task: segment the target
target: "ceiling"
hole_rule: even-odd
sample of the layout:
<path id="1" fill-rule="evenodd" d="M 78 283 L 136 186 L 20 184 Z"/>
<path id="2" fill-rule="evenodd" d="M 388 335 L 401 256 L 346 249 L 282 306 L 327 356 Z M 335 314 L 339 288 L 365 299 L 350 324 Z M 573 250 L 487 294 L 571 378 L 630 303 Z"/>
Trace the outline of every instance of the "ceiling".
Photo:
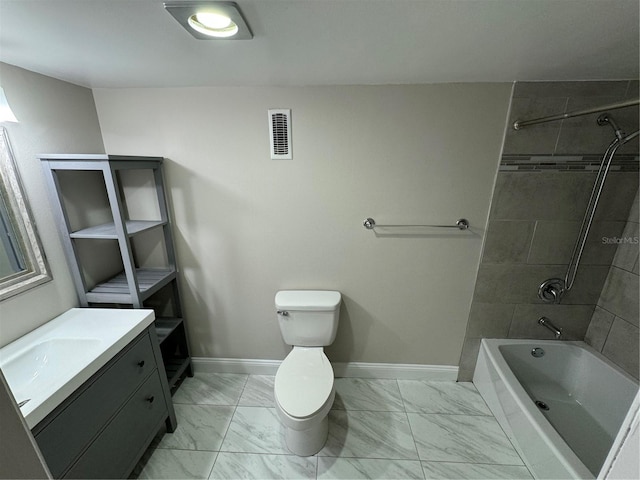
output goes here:
<path id="1" fill-rule="evenodd" d="M 638 78 L 639 72 L 639 0 L 236 0 L 253 32 L 253 40 L 229 41 L 206 41 L 193 39 L 165 10 L 160 0 L 0 0 L 0 61 L 87 87 L 153 87 L 186 86 L 383 84 L 533 80 L 581 80 Z"/>

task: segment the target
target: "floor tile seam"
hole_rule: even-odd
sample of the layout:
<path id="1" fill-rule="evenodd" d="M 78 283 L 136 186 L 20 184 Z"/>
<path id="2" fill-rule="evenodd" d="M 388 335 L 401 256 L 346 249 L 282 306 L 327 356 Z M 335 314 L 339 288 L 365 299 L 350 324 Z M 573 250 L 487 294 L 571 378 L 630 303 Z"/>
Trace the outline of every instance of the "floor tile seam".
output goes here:
<path id="1" fill-rule="evenodd" d="M 413 442 L 415 451 L 417 458 L 417 460 L 421 462 L 422 460 L 419 449 L 418 448 L 417 440 L 412 428 L 410 420 L 407 412 L 405 412 L 405 415 L 411 435 Z M 423 470 L 423 475 L 426 479 L 426 476 Z"/>
<path id="2" fill-rule="evenodd" d="M 498 426 L 503 433 L 505 437 L 520 460 L 521 464 L 526 467 L 530 474 L 531 474 L 531 472 L 527 466 L 523 458 L 510 437 L 495 416 L 492 415 L 492 417 L 495 421 Z"/>
<path id="3" fill-rule="evenodd" d="M 187 402 L 173 401 L 174 406 L 175 405 L 181 405 L 202 406 L 206 406 L 227 407 L 233 407 L 237 406 L 237 403 L 233 404 L 229 403 L 201 403 Z"/>
<path id="4" fill-rule="evenodd" d="M 474 465 L 500 466 L 506 466 L 527 467 L 523 464 L 509 464 L 490 462 L 466 462 L 451 460 L 420 460 L 421 463 L 445 463 L 467 465 L 465 464 Z"/>
<path id="5" fill-rule="evenodd" d="M 307 458 L 309 459 L 318 457 L 316 455 L 301 457 L 292 453 L 280 453 L 258 452 L 234 451 L 222 450 L 216 453 L 233 454 L 249 455 L 262 456 L 280 456 L 284 457 L 303 458 Z"/>
<path id="6" fill-rule="evenodd" d="M 238 406 L 240 401 L 248 383 L 250 375 L 246 375 L 245 381 L 243 385 L 239 395 L 235 404 L 236 408 Z"/>
<path id="7" fill-rule="evenodd" d="M 496 418 L 492 413 L 487 414 L 469 413 L 452 413 L 446 412 L 448 413 L 429 412 L 410 411 L 406 411 L 407 414 L 412 413 L 410 414 L 427 415 L 452 416 L 460 416 L 481 417 L 485 417 Z"/>
<path id="8" fill-rule="evenodd" d="M 493 416 L 495 418 L 491 409 L 483 396 L 481 395 L 476 386 L 475 383 L 471 382 L 468 382 L 472 384 L 475 391 L 483 402 L 483 404 L 490 413 L 489 415 Z"/>
<path id="9" fill-rule="evenodd" d="M 422 459 L 419 461 L 426 463 L 451 463 L 462 464 L 481 465 L 502 466 L 525 467 L 529 471 L 525 464 L 506 463 L 490 463 L 470 461 L 464 462 L 457 461 L 441 460 L 436 460 Z"/>
<path id="10" fill-rule="evenodd" d="M 426 475 L 422 466 L 420 455 L 417 444 L 415 435 L 414 435 L 410 420 L 406 409 L 406 405 L 397 377 L 396 379 L 396 383 L 404 409 L 404 413 L 411 436 L 417 458 L 423 478 L 426 480 Z"/>
<path id="11" fill-rule="evenodd" d="M 347 409 L 335 408 L 331 408 L 331 411 L 338 411 L 349 412 L 349 411 L 356 412 L 361 412 L 382 413 L 405 413 L 405 409 L 399 410 L 389 410 L 367 409 L 363 409 L 351 408 Z"/>
<path id="12" fill-rule="evenodd" d="M 321 454 L 317 454 L 318 459 L 323 458 L 343 458 L 347 459 L 370 460 L 375 460 L 398 461 L 404 461 L 421 462 L 419 457 L 416 453 L 416 458 L 396 457 L 383 457 L 379 456 L 373 457 L 353 456 L 347 455 L 337 455 Z"/>
<path id="13" fill-rule="evenodd" d="M 223 451 L 222 449 L 228 433 L 231 427 L 234 418 L 238 408 L 236 403 L 232 414 L 227 425 L 224 435 L 221 440 L 217 456 L 211 471 L 208 476 L 210 477 L 216 464 L 219 457 L 219 453 Z M 245 380 L 245 383 L 238 399 L 238 403 L 239 402 L 247 382 L 248 382 L 248 374 Z"/>
<path id="14" fill-rule="evenodd" d="M 158 446 L 153 450 L 160 450 L 181 451 L 192 452 L 215 453 L 219 453 L 220 451 L 221 450 L 209 449 L 199 448 L 173 447 L 164 447 Z"/>
<path id="15" fill-rule="evenodd" d="M 206 477 L 207 480 L 211 477 L 212 474 L 216 464 L 219 457 L 219 452 L 216 452 L 216 456 L 212 465 Z"/>

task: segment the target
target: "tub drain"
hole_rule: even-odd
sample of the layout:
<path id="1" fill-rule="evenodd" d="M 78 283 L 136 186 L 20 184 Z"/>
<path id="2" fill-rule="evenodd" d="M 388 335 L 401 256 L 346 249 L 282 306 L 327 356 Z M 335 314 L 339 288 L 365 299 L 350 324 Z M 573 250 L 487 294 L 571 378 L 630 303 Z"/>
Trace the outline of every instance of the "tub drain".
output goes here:
<path id="1" fill-rule="evenodd" d="M 545 350 L 539 347 L 536 347 L 532 349 L 531 354 L 534 357 L 539 358 L 544 356 L 545 354 Z"/>
<path id="2" fill-rule="evenodd" d="M 536 406 L 542 410 L 548 411 L 549 410 L 549 406 L 544 402 L 537 400 L 536 399 L 535 404 Z"/>

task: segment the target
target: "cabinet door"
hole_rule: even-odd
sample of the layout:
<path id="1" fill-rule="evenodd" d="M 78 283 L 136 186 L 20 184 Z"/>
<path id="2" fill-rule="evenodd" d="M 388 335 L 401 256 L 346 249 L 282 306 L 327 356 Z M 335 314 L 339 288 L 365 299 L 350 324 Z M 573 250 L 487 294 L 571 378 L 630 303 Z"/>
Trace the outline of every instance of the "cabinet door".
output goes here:
<path id="1" fill-rule="evenodd" d="M 127 398 L 137 389 L 145 378 L 156 368 L 150 338 L 146 333 L 130 348 L 114 361 L 111 366 L 88 387 L 59 412 L 54 412 L 55 417 L 50 420 L 46 419 L 42 423 L 48 422 L 45 427 L 39 430 L 39 425 L 34 429 L 37 442 L 53 476 L 59 478 L 110 419 L 122 406 Z"/>
<path id="2" fill-rule="evenodd" d="M 85 479 L 104 478 L 126 478 L 129 472 L 140 453 L 140 449 L 146 447 L 148 441 L 154 435 L 167 414 L 167 410 L 159 377 L 157 371 L 146 381 L 107 427 L 96 439 L 66 474 L 65 478 Z"/>

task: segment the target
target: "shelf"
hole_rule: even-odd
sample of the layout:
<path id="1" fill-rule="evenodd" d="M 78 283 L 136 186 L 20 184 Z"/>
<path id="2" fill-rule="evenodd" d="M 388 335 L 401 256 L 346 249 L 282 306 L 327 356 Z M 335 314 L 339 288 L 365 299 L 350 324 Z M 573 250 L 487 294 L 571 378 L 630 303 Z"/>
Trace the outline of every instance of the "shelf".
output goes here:
<path id="1" fill-rule="evenodd" d="M 85 239 L 116 239 L 118 238 L 114 222 L 104 224 L 83 229 L 70 233 L 70 238 Z M 125 222 L 128 236 L 132 236 L 138 233 L 161 226 L 166 224 L 168 222 L 160 221 L 129 220 Z"/>
<path id="2" fill-rule="evenodd" d="M 173 394 L 173 390 L 178 381 L 183 375 L 189 366 L 191 362 L 190 358 L 185 358 L 173 357 L 164 359 L 164 365 L 166 373 L 169 386 Z"/>
<path id="3" fill-rule="evenodd" d="M 122 272 L 109 280 L 97 285 L 86 294 L 87 301 L 91 303 L 118 303 L 129 304 L 133 303 L 131 295 L 127 281 L 126 274 Z M 176 272 L 172 269 L 136 269 L 136 275 L 141 298 L 144 300 L 176 278 Z"/>
<path id="4" fill-rule="evenodd" d="M 41 155 L 47 184 L 53 199 L 55 214 L 72 277 L 81 307 L 153 308 L 158 312 L 166 312 L 167 317 L 158 317 L 154 324 L 169 383 L 174 392 L 184 375 L 193 375 L 185 323 L 182 314 L 176 267 L 175 248 L 170 223 L 162 165 L 164 159 L 160 157 L 116 156 L 101 154 Z M 82 214 L 94 201 L 104 204 L 105 194 L 112 215 L 103 218 L 112 222 L 79 229 L 73 232 L 69 231 L 67 206 Z M 136 268 L 145 256 L 147 246 L 134 241 L 133 236 L 150 232 L 165 255 L 158 268 Z M 77 188 L 73 184 L 85 181 L 83 176 L 71 177 L 73 172 L 94 171 L 100 175 L 91 175 L 90 182 L 96 182 L 95 199 L 85 199 L 61 190 Z M 111 265 L 94 264 L 80 265 L 92 253 L 100 256 L 102 247 L 115 250 L 115 246 L 119 248 L 121 264 L 113 271 Z M 105 279 L 107 267 L 109 272 L 122 271 L 118 274 L 87 291 L 95 278 Z M 158 214 L 133 213 L 149 211 L 132 208 L 146 205 Z M 136 188 L 128 196 L 127 183 Z M 137 285 L 137 290 L 131 290 L 129 283 Z M 127 220 L 130 214 L 138 220 Z M 108 245 L 101 244 L 100 240 L 106 240 Z"/>
<path id="5" fill-rule="evenodd" d="M 155 327 L 158 338 L 159 343 L 162 344 L 165 339 L 183 322 L 183 318 L 175 318 L 161 317 L 155 319 Z"/>

